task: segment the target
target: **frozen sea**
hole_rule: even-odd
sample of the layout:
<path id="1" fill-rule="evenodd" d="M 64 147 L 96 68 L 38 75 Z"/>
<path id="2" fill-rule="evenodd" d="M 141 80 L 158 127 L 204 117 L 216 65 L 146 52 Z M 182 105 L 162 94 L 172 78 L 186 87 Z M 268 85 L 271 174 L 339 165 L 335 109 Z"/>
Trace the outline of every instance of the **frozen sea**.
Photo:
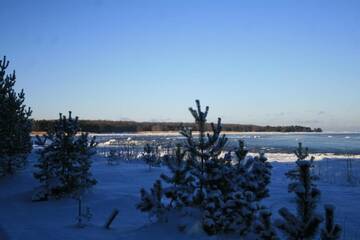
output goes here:
<path id="1" fill-rule="evenodd" d="M 317 153 L 328 153 L 338 155 L 360 155 L 360 133 L 243 133 L 239 134 L 228 134 L 227 136 L 229 140 L 227 146 L 228 149 L 235 148 L 239 139 L 245 140 L 246 145 L 250 151 L 256 152 L 263 151 L 267 153 L 292 153 L 299 142 L 302 142 L 304 146 L 309 148 L 309 152 L 316 154 Z M 130 139 L 141 141 L 153 141 L 165 143 L 168 142 L 182 142 L 185 140 L 180 135 L 174 134 L 155 135 L 149 134 L 97 134 L 96 137 L 98 142 L 103 143 L 113 139 Z"/>

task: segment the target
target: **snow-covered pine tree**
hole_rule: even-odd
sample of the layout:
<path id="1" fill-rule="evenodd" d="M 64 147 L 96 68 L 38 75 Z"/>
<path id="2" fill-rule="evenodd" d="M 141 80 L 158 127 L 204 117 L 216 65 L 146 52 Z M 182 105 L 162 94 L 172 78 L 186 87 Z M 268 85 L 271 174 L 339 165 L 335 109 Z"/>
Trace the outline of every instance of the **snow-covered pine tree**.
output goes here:
<path id="1" fill-rule="evenodd" d="M 148 164 L 149 168 L 149 172 L 151 169 L 151 167 L 157 166 L 159 164 L 157 158 L 154 147 L 152 146 L 148 143 L 146 143 L 144 147 L 144 151 L 143 158 L 146 164 Z"/>
<path id="2" fill-rule="evenodd" d="M 0 176 L 14 174 L 17 170 L 25 165 L 27 156 L 32 151 L 32 143 L 30 134 L 31 132 L 31 120 L 29 119 L 32 113 L 31 109 L 26 107 L 25 103 L 25 95 L 23 89 L 18 93 L 15 91 L 14 86 L 16 82 L 15 70 L 12 74 L 5 74 L 9 64 L 5 56 L 0 62 L 0 137 Z"/>
<path id="3" fill-rule="evenodd" d="M 89 139 L 88 133 L 82 133 L 78 134 L 80 130 L 78 122 L 78 117 L 73 118 L 70 111 L 68 119 L 61 114 L 53 129 L 48 132 L 45 138 L 49 144 L 39 151 L 40 157 L 35 167 L 39 170 L 34 173 L 34 177 L 40 181 L 42 185 L 41 189 L 34 195 L 34 201 L 38 195 L 43 200 L 50 196 L 61 197 L 65 195 L 81 195 L 81 192 L 96 184 L 96 180 L 93 178 L 90 170 L 91 166 L 91 156 L 95 153 L 94 149 L 96 145 L 95 138 Z M 39 136 L 38 138 L 40 143 L 46 143 Z"/>
<path id="4" fill-rule="evenodd" d="M 311 172 L 312 160 L 306 160 L 308 153 L 304 154 L 301 144 L 299 146 L 297 153 L 299 153 L 298 158 L 299 158 L 296 162 L 297 168 L 293 176 L 294 181 L 291 187 L 296 196 L 297 211 L 297 215 L 295 215 L 286 208 L 279 209 L 279 213 L 282 218 L 277 220 L 275 224 L 288 238 L 290 240 L 302 240 L 313 239 L 317 232 L 322 219 L 319 215 L 315 213 L 318 200 L 320 196 L 320 192 L 313 183 L 313 178 Z"/>
<path id="5" fill-rule="evenodd" d="M 272 213 L 268 210 L 267 209 L 263 209 L 259 211 L 259 215 L 257 224 L 255 226 L 255 232 L 257 236 L 256 240 L 278 240 L 279 238 L 277 236 L 275 229 L 274 229 L 272 224 L 271 217 Z"/>
<path id="6" fill-rule="evenodd" d="M 251 161 L 247 158 L 248 150 L 246 149 L 244 140 L 239 139 L 238 143 L 238 147 L 234 150 L 235 156 L 235 160 L 236 160 L 233 165 L 233 166 L 237 169 L 233 172 L 234 176 L 231 176 L 236 179 L 235 181 L 241 188 L 245 189 L 249 189 L 248 184 L 247 178 L 251 167 Z"/>
<path id="7" fill-rule="evenodd" d="M 252 229 L 255 213 L 258 207 L 255 201 L 254 194 L 241 188 L 241 184 L 238 183 L 238 178 L 234 177 L 238 172 L 237 167 L 232 164 L 229 153 L 222 156 L 227 139 L 224 134 L 221 137 L 221 120 L 219 117 L 217 125 L 211 124 L 211 133 L 206 133 L 206 119 L 209 108 L 207 106 L 204 112 L 201 109 L 200 103 L 197 99 L 197 111 L 191 108 L 190 111 L 195 118 L 195 122 L 199 131 L 199 138 L 193 135 L 192 129 L 188 128 L 184 128 L 180 133 L 187 138 L 185 147 L 188 162 L 180 168 L 174 166 L 175 174 L 171 177 L 162 177 L 169 185 L 169 189 L 175 190 L 166 195 L 166 188 L 164 192 L 159 179 L 149 193 L 143 189 L 141 191 L 141 201 L 137 206 L 141 211 L 150 212 L 150 216 L 156 216 L 163 219 L 164 213 L 171 208 L 176 207 L 176 204 L 165 205 L 168 201 L 164 199 L 164 193 L 171 203 L 185 196 L 186 201 L 181 201 L 182 206 L 197 208 L 202 214 L 202 221 L 203 229 L 209 234 L 213 234 L 229 232 L 236 232 L 241 235 L 245 235 Z M 196 190 L 192 194 L 188 185 L 191 182 L 191 188 L 193 183 Z M 176 176 L 187 175 L 189 172 L 189 176 L 175 181 Z M 184 185 L 187 187 L 183 189 L 178 188 L 179 184 Z M 178 160 L 183 158 L 182 154 L 178 154 Z M 194 178 L 194 182 L 189 179 Z M 189 166 L 190 171 L 186 170 Z"/>
<path id="8" fill-rule="evenodd" d="M 264 153 L 260 153 L 259 156 L 255 156 L 250 162 L 251 162 L 251 166 L 250 170 L 247 174 L 247 180 L 246 189 L 253 192 L 257 201 L 261 201 L 263 199 L 267 197 L 269 197 L 269 193 L 268 186 L 270 184 L 271 178 L 271 174 L 272 166 L 267 160 Z"/>
<path id="9" fill-rule="evenodd" d="M 191 169 L 190 162 L 184 159 L 187 153 L 181 149 L 181 144 L 177 144 L 175 152 L 175 156 L 168 159 L 166 163 L 172 175 L 168 176 L 164 174 L 161 175 L 161 179 L 169 185 L 169 186 L 164 189 L 164 194 L 170 201 L 169 206 L 175 208 L 180 208 L 186 206 L 190 206 L 194 189 L 194 177 L 191 175 L 190 170 Z"/>
<path id="10" fill-rule="evenodd" d="M 229 160 L 229 156 L 227 153 L 223 158 L 221 155 L 227 142 L 226 136 L 221 134 L 222 127 L 220 117 L 216 125 L 211 123 L 211 131 L 207 134 L 207 116 L 209 107 L 205 107 L 205 112 L 201 110 L 200 100 L 196 100 L 197 109 L 189 109 L 195 119 L 195 123 L 199 132 L 198 137 L 194 137 L 192 129 L 185 128 L 180 132 L 186 139 L 186 148 L 189 153 L 192 165 L 192 173 L 196 180 L 196 190 L 193 205 L 198 207 L 203 211 L 202 220 L 203 228 L 209 235 L 227 232 L 237 232 L 244 236 L 251 228 L 254 214 L 256 208 L 253 203 L 254 197 L 252 193 L 240 188 L 235 177 L 237 170 Z"/>
<path id="11" fill-rule="evenodd" d="M 325 225 L 323 229 L 322 227 L 321 234 L 321 240 L 336 240 L 340 239 L 340 237 L 342 230 L 340 225 L 334 223 L 334 213 L 335 207 L 332 205 L 329 204 L 325 205 Z"/>
<path id="12" fill-rule="evenodd" d="M 294 153 L 297 157 L 297 162 L 299 161 L 306 160 L 309 156 L 308 148 L 303 148 L 301 141 L 298 145 L 298 147 L 294 152 Z M 289 171 L 285 174 L 290 180 L 294 181 L 298 181 L 299 177 L 299 170 L 300 169 L 296 168 Z M 310 168 L 311 178 L 313 181 L 318 180 L 318 177 L 311 173 L 313 173 L 314 164 L 313 163 L 314 159 L 312 156 L 309 161 L 310 165 Z M 288 191 L 291 192 L 292 192 L 296 189 L 294 189 L 296 186 L 296 182 L 294 183 L 290 183 L 288 187 Z M 316 186 L 313 182 L 313 186 L 316 187 Z"/>
<path id="13" fill-rule="evenodd" d="M 223 175 L 224 180 L 221 181 L 227 184 L 222 184 L 223 206 L 220 208 L 222 212 L 222 217 L 220 221 L 216 219 L 216 213 L 214 219 L 218 226 L 220 226 L 222 232 L 236 232 L 243 236 L 245 236 L 251 229 L 254 223 L 256 211 L 260 208 L 257 202 L 253 191 L 249 191 L 250 187 L 248 181 L 249 175 L 251 172 L 252 162 L 246 158 L 248 151 L 245 147 L 245 144 L 243 140 L 239 140 L 239 147 L 234 152 L 237 160 L 234 162 L 227 156 L 231 156 L 230 152 L 227 153 L 220 163 L 222 163 L 221 168 L 217 167 Z"/>
<path id="14" fill-rule="evenodd" d="M 245 143 L 243 139 L 242 141 L 241 138 L 238 142 L 239 147 L 235 150 L 236 160 L 237 158 L 236 165 L 238 168 L 242 167 L 245 163 L 245 159 L 248 153 L 248 151 L 245 147 Z"/>
<path id="15" fill-rule="evenodd" d="M 143 189 L 140 190 L 141 195 L 141 199 L 140 203 L 137 204 L 137 209 L 138 209 L 143 212 L 148 212 L 150 220 L 164 222 L 162 221 L 166 221 L 166 213 L 167 209 L 163 202 L 164 193 L 161 182 L 160 180 L 157 180 L 154 184 L 150 191 L 150 193 Z"/>
<path id="16" fill-rule="evenodd" d="M 191 128 L 183 128 L 180 132 L 186 139 L 186 144 L 185 149 L 189 152 L 190 156 L 190 160 L 192 164 L 192 172 L 194 176 L 198 179 L 196 189 L 195 198 L 194 196 L 193 203 L 196 205 L 201 205 L 204 199 L 204 194 L 203 190 L 205 169 L 205 164 L 210 158 L 214 159 L 218 157 L 222 151 L 227 141 L 225 135 L 220 136 L 222 127 L 221 126 L 221 119 L 219 118 L 216 126 L 211 122 L 211 127 L 212 133 L 207 133 L 206 128 L 207 118 L 209 107 L 207 106 L 204 112 L 201 109 L 200 101 L 196 100 L 197 109 L 189 108 L 189 110 L 194 118 L 197 129 L 199 133 L 198 137 L 194 137 L 193 132 Z"/>

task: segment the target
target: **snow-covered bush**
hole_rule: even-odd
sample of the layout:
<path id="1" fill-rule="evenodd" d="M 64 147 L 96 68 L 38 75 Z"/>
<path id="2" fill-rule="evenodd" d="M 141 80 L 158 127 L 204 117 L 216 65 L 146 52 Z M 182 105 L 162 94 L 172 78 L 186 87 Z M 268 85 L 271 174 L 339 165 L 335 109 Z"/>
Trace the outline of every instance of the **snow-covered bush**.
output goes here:
<path id="1" fill-rule="evenodd" d="M 159 221 L 161 222 L 166 221 L 166 213 L 167 209 L 163 201 L 164 194 L 161 182 L 160 180 L 157 180 L 154 184 L 149 193 L 145 189 L 141 189 L 140 194 L 141 192 L 141 199 L 140 203 L 137 204 L 137 207 L 140 211 L 149 213 L 149 218 L 154 221 Z"/>
<path id="2" fill-rule="evenodd" d="M 259 156 L 255 156 L 250 162 L 252 163 L 251 166 L 251 170 L 248 172 L 247 177 L 248 188 L 246 189 L 253 192 L 257 201 L 261 201 L 263 199 L 267 197 L 269 197 L 269 193 L 268 186 L 270 184 L 271 178 L 271 171 L 272 167 L 271 165 L 267 160 L 264 153 L 260 153 Z"/>
<path id="3" fill-rule="evenodd" d="M 45 201 L 49 195 L 59 198 L 63 196 L 72 194 L 77 196 L 81 195 L 83 190 L 87 189 L 96 184 L 96 180 L 93 178 L 90 170 L 91 166 L 91 156 L 95 153 L 94 148 L 96 145 L 95 138 L 89 138 L 87 133 L 78 134 L 80 130 L 78 123 L 78 118 L 72 118 L 70 111 L 68 119 L 61 114 L 52 131 L 49 131 L 45 137 L 46 141 L 37 136 L 39 145 L 49 141 L 49 145 L 45 145 L 39 152 L 40 156 L 38 163 L 34 165 L 38 170 L 34 173 L 34 177 L 39 180 L 42 185 L 40 191 L 36 191 L 36 195 L 42 195 Z"/>
<path id="4" fill-rule="evenodd" d="M 234 177 L 237 178 L 236 182 L 240 184 L 241 188 L 242 188 L 248 191 L 253 192 L 256 201 L 260 201 L 265 198 L 269 197 L 269 193 L 268 186 L 270 183 L 272 166 L 267 160 L 264 153 L 260 153 L 259 156 L 251 157 L 246 155 L 248 152 L 245 148 L 245 144 L 243 140 L 239 140 L 239 147 L 235 151 L 236 160 L 234 164 L 237 170 Z"/>
<path id="5" fill-rule="evenodd" d="M 0 139 L 0 176 L 13 174 L 25 165 L 27 156 L 32 151 L 32 145 L 30 133 L 31 133 L 31 122 L 30 118 L 32 111 L 24 105 L 25 99 L 25 95 L 22 89 L 19 94 L 15 91 L 14 86 L 16 82 L 15 70 L 12 74 L 6 74 L 6 70 L 9 65 L 9 60 L 8 62 L 5 56 L 0 62 Z"/>
<path id="6" fill-rule="evenodd" d="M 169 207 L 179 208 L 190 205 L 192 200 L 192 195 L 194 191 L 194 177 L 190 173 L 191 166 L 189 161 L 184 159 L 186 154 L 187 153 L 182 150 L 180 145 L 177 145 L 176 148 L 175 156 L 170 158 L 165 162 L 167 166 L 171 172 L 171 176 L 164 174 L 161 175 L 161 179 L 169 185 L 164 190 L 165 196 L 170 200 Z"/>

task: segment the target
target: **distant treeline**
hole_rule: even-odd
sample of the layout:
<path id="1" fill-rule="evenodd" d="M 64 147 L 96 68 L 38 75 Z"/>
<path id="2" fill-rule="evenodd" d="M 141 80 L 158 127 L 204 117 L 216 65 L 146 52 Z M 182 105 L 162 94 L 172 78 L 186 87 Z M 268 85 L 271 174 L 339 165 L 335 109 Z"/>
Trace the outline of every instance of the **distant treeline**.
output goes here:
<path id="1" fill-rule="evenodd" d="M 93 120 L 80 120 L 79 122 L 82 131 L 96 133 L 134 133 L 139 132 L 162 131 L 179 131 L 182 126 L 187 127 L 192 127 L 195 132 L 197 130 L 195 124 L 191 123 L 171 122 L 146 122 L 124 121 Z M 320 128 L 311 129 L 310 127 L 296 126 L 260 126 L 254 125 L 232 124 L 223 124 L 223 131 L 238 132 L 322 132 L 322 129 Z M 33 120 L 33 131 L 46 131 L 53 128 L 55 120 Z M 211 128 L 210 124 L 206 125 L 209 131 Z"/>

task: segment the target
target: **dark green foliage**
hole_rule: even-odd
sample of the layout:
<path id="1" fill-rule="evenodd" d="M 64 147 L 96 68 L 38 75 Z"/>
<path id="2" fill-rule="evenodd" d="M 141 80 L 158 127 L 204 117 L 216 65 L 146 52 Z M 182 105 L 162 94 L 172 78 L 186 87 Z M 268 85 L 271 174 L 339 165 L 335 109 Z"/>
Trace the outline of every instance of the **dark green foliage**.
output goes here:
<path id="1" fill-rule="evenodd" d="M 163 191 L 162 185 L 160 180 L 157 180 L 154 184 L 150 191 L 150 193 L 145 190 L 146 189 L 141 189 L 140 194 L 141 192 L 141 199 L 140 203 L 137 204 L 137 209 L 138 209 L 143 212 L 148 212 L 150 218 L 155 218 L 156 221 L 165 221 L 166 219 L 166 208 L 162 201 L 164 196 Z"/>
<path id="2" fill-rule="evenodd" d="M 272 167 L 265 156 L 264 153 L 260 153 L 259 156 L 254 157 L 252 160 L 252 164 L 251 171 L 248 173 L 247 182 L 249 185 L 247 190 L 252 191 L 255 195 L 256 200 L 259 201 L 267 197 L 269 197 L 269 193 L 268 186 L 270 184 L 271 178 L 271 173 Z"/>
<path id="3" fill-rule="evenodd" d="M 227 140 L 226 135 L 221 135 L 222 127 L 220 117 L 216 125 L 211 123 L 211 132 L 206 132 L 206 124 L 209 107 L 206 107 L 204 112 L 201 109 L 200 103 L 197 99 L 196 103 L 197 109 L 189 109 L 194 118 L 199 132 L 198 136 L 194 137 L 192 129 L 184 128 L 180 133 L 186 137 L 186 146 L 193 166 L 192 173 L 196 180 L 197 184 L 193 204 L 199 207 L 203 212 L 202 220 L 203 228 L 209 235 L 231 232 L 236 232 L 245 235 L 251 228 L 256 208 L 253 193 L 241 188 L 241 186 L 236 175 L 238 171 L 237 167 L 231 164 L 231 159 L 228 154 L 223 157 L 219 156 L 224 150 Z"/>
<path id="4" fill-rule="evenodd" d="M 299 159 L 297 160 L 296 164 L 297 166 L 296 171 L 293 171 L 294 175 L 293 176 L 294 181 L 292 184 L 292 192 L 294 192 L 296 196 L 297 215 L 293 214 L 285 208 L 280 209 L 279 213 L 282 218 L 277 221 L 276 225 L 288 238 L 292 240 L 313 239 L 318 231 L 319 226 L 323 219 L 315 213 L 318 200 L 320 196 L 320 192 L 313 183 L 313 180 L 311 172 L 312 162 L 311 160 L 305 160 L 308 155 L 307 150 L 304 151 L 300 143 L 296 152 Z"/>
<path id="5" fill-rule="evenodd" d="M 295 168 L 295 169 L 289 171 L 285 174 L 290 180 L 294 181 L 296 181 L 289 184 L 288 189 L 289 192 L 293 192 L 294 191 L 296 186 L 297 186 L 297 181 L 299 181 L 300 174 L 299 172 L 299 168 Z M 302 143 L 300 143 L 299 142 L 298 147 L 294 152 L 294 153 L 297 157 L 298 158 L 297 163 L 300 161 L 305 161 L 305 159 L 309 157 L 308 148 L 304 148 L 302 147 Z M 314 181 L 318 180 L 318 177 L 313 174 L 312 174 L 314 166 L 314 158 L 312 157 L 307 161 L 310 166 L 309 167 L 310 179 L 311 177 L 312 182 L 312 186 L 315 187 Z"/>
<path id="6" fill-rule="evenodd" d="M 190 167 L 190 162 L 184 159 L 187 152 L 182 151 L 181 146 L 177 144 L 175 156 L 169 159 L 166 163 L 173 176 L 168 176 L 164 174 L 161 175 L 162 180 L 170 186 L 164 189 L 165 196 L 170 200 L 169 206 L 176 208 L 180 208 L 184 206 L 189 206 L 191 203 L 191 198 L 194 191 L 194 177 L 190 173 L 191 165 Z"/>
<path id="7" fill-rule="evenodd" d="M 0 139 L 0 176 L 5 175 L 14 174 L 17 170 L 25 165 L 27 156 L 32 151 L 32 145 L 30 133 L 31 133 L 31 122 L 30 118 L 32 111 L 24 105 L 25 99 L 25 95 L 22 89 L 19 94 L 13 89 L 16 82 L 15 70 L 12 74 L 6 74 L 6 70 L 9 65 L 9 61 L 7 61 L 5 56 L 0 62 Z"/>
<path id="8" fill-rule="evenodd" d="M 236 161 L 234 165 L 237 169 L 234 178 L 237 178 L 237 182 L 241 184 L 241 188 L 248 191 L 253 192 L 256 201 L 260 201 L 265 198 L 269 196 L 268 186 L 270 183 L 272 166 L 267 160 L 264 153 L 260 153 L 259 156 L 251 157 L 246 158 L 248 152 L 245 148 L 245 144 L 243 140 L 239 140 L 239 147 L 235 151 Z"/>
<path id="9" fill-rule="evenodd" d="M 325 225 L 323 229 L 321 231 L 321 240 L 336 240 L 340 239 L 340 237 L 342 230 L 340 225 L 334 223 L 334 211 L 335 207 L 331 205 L 325 205 Z"/>
<path id="10" fill-rule="evenodd" d="M 227 139 L 225 135 L 221 135 L 222 127 L 220 117 L 216 125 L 212 123 L 210 131 L 206 128 L 207 122 L 208 106 L 202 111 L 199 100 L 196 100 L 196 109 L 189 109 L 195 120 L 197 134 L 195 135 L 192 128 L 184 127 L 180 133 L 185 137 L 185 154 L 178 145 L 175 159 L 169 159 L 168 166 L 172 172 L 172 176 L 161 176 L 168 186 L 163 189 L 160 181 L 156 182 L 149 193 L 142 189 L 141 193 L 142 199 L 138 207 L 142 211 L 149 212 L 151 216 L 163 216 L 164 212 L 172 209 L 195 208 L 202 213 L 202 227 L 207 234 L 235 233 L 244 236 L 252 230 L 259 205 L 256 200 L 264 197 L 268 194 L 265 189 L 269 181 L 267 169 L 266 159 L 263 155 L 248 164 L 244 162 L 247 152 L 244 148 L 244 143 L 240 142 L 240 148 L 235 152 L 239 159 L 233 165 L 231 151 L 223 155 Z M 249 190 L 243 187 L 248 179 L 254 180 L 252 187 L 256 187 L 260 193 L 258 198 L 253 189 Z M 266 168 L 264 172 L 262 167 Z"/>
<path id="11" fill-rule="evenodd" d="M 316 235 L 319 226 L 321 222 L 321 218 L 318 216 L 316 216 L 312 218 L 308 221 L 307 222 L 303 222 L 300 218 L 291 213 L 288 209 L 284 208 L 279 209 L 279 213 L 283 220 L 279 220 L 275 222 L 275 224 L 287 237 L 287 239 L 292 240 L 307 240 L 314 239 Z"/>
<path id="12" fill-rule="evenodd" d="M 54 196 L 58 198 L 67 195 L 76 194 L 80 194 L 83 190 L 87 189 L 96 184 L 96 180 L 92 176 L 90 171 L 91 165 L 91 156 L 95 153 L 94 148 L 96 145 L 95 138 L 89 139 L 88 134 L 84 133 L 78 134 L 80 130 L 78 124 L 78 118 L 72 118 L 70 111 L 69 113 L 69 117 L 62 116 L 61 113 L 58 121 L 53 129 L 46 134 L 45 140 L 38 136 L 38 144 L 44 144 L 44 148 L 39 151 L 40 157 L 37 164 L 34 166 L 38 168 L 38 171 L 34 173 L 34 177 L 39 180 L 42 184 L 41 194 L 46 198 L 48 196 Z"/>
<path id="13" fill-rule="evenodd" d="M 206 107 L 204 113 L 201 109 L 200 101 L 196 100 L 197 109 L 189 108 L 189 110 L 194 118 L 197 126 L 197 130 L 199 131 L 198 136 L 194 137 L 192 129 L 184 127 L 180 132 L 186 139 L 186 150 L 189 152 L 191 161 L 193 166 L 192 173 L 198 178 L 197 185 L 196 194 L 194 198 L 194 205 L 202 205 L 205 195 L 203 186 L 204 184 L 206 167 L 205 164 L 209 161 L 217 161 L 219 156 L 223 149 L 227 141 L 225 135 L 219 136 L 222 130 L 221 119 L 219 118 L 216 126 L 211 122 L 211 133 L 207 133 L 206 130 L 207 116 L 209 108 L 208 106 Z"/>
<path id="14" fill-rule="evenodd" d="M 257 235 L 257 240 L 276 240 L 280 239 L 278 238 L 275 230 L 272 225 L 271 218 L 272 213 L 268 210 L 265 209 L 261 210 L 260 209 L 259 214 L 258 221 L 255 227 L 255 232 Z"/>

